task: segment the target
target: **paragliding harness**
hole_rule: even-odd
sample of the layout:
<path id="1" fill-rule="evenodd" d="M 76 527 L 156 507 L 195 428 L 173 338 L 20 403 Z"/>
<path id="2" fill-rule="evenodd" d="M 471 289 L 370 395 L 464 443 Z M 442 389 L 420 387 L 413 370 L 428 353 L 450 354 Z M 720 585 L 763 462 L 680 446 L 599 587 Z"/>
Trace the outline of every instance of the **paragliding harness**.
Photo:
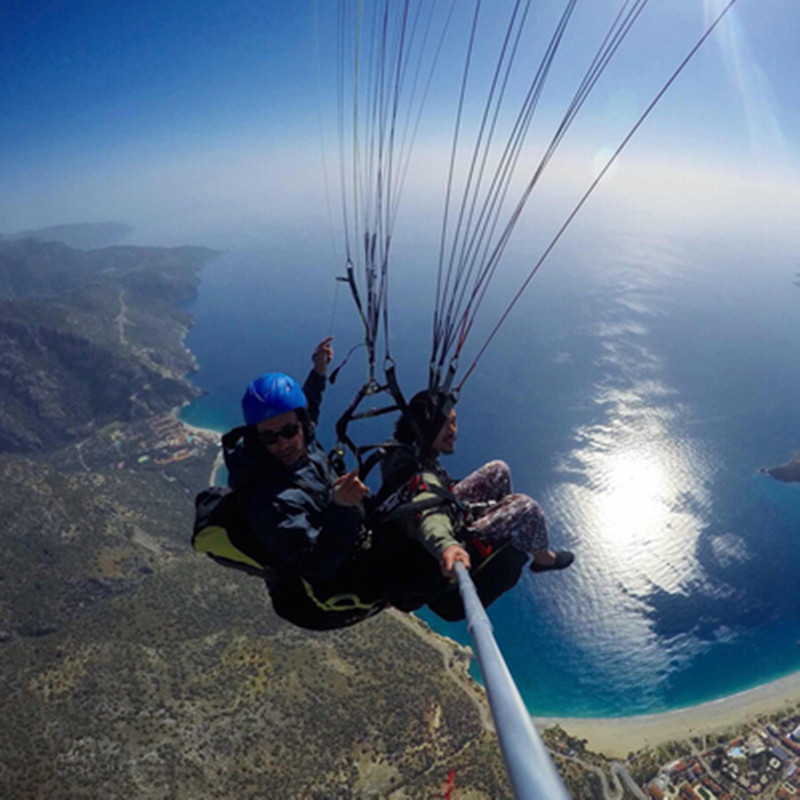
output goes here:
<path id="1" fill-rule="evenodd" d="M 195 516 L 192 545 L 196 552 L 205 554 L 223 566 L 241 571 L 265 580 L 276 614 L 297 626 L 314 630 L 326 630 L 349 626 L 376 614 L 387 605 L 379 584 L 372 576 L 367 559 L 369 550 L 361 549 L 330 579 L 308 579 L 266 552 L 246 521 L 239 492 L 223 487 L 215 486 L 201 491 L 195 499 Z M 223 448 L 232 448 L 245 433 L 247 427 L 239 427 L 223 435 Z"/>
<path id="2" fill-rule="evenodd" d="M 406 573 L 389 599 L 399 610 L 410 611 L 426 605 L 439 616 L 448 621 L 464 620 L 464 609 L 457 586 L 442 575 L 438 559 L 433 558 L 420 541 L 411 539 L 403 523 L 411 516 L 418 521 L 425 512 L 434 509 L 446 510 L 454 516 L 455 537 L 470 556 L 471 566 L 470 572 L 484 607 L 488 606 L 517 583 L 529 556 L 515 548 L 510 540 L 498 545 L 486 544 L 468 530 L 465 519 L 472 506 L 467 507 L 451 489 L 425 481 L 420 471 L 416 471 L 411 478 L 392 491 L 393 481 L 386 498 L 372 513 L 373 547 L 383 552 L 383 557 L 392 562 L 399 573 Z M 434 496 L 418 500 L 421 493 Z"/>
<path id="3" fill-rule="evenodd" d="M 446 621 L 464 620 L 464 610 L 457 586 L 442 575 L 438 561 L 432 557 L 420 542 L 411 539 L 393 524 L 436 508 L 451 508 L 458 519 L 464 519 L 467 509 L 450 488 L 423 483 L 424 454 L 429 452 L 438 431 L 433 427 L 416 432 L 413 458 L 404 469 L 384 484 L 374 497 L 367 498 L 367 525 L 372 533 L 372 547 L 380 563 L 393 564 L 395 578 L 387 588 L 390 604 L 403 611 L 412 611 L 426 605 Z M 386 386 L 380 386 L 373 378 L 363 386 L 336 425 L 338 443 L 329 456 L 334 461 L 339 458 L 344 473 L 344 445 L 354 454 L 359 466 L 359 475 L 362 479 L 395 448 L 408 446 L 393 442 L 357 446 L 347 434 L 350 422 L 396 411 L 408 415 L 408 407 L 396 379 L 394 363 L 390 362 L 386 370 Z M 470 534 L 465 526 L 459 524 L 462 533 L 460 542 L 470 555 L 472 577 L 485 608 L 516 584 L 528 557 L 509 542 L 493 547 Z M 366 397 L 387 390 L 395 401 L 393 405 L 356 413 L 357 408 Z M 449 391 L 455 369 L 454 363 L 441 392 L 445 401 L 436 410 L 446 419 L 457 401 L 457 393 Z M 414 499 L 421 491 L 434 496 L 423 500 Z"/>
<path id="4" fill-rule="evenodd" d="M 273 569 L 264 563 L 265 559 L 259 551 L 255 537 L 251 536 L 244 521 L 237 495 L 226 487 L 214 486 L 200 492 L 195 498 L 195 519 L 191 545 L 197 553 L 205 553 L 219 564 L 265 579 L 268 583 Z"/>

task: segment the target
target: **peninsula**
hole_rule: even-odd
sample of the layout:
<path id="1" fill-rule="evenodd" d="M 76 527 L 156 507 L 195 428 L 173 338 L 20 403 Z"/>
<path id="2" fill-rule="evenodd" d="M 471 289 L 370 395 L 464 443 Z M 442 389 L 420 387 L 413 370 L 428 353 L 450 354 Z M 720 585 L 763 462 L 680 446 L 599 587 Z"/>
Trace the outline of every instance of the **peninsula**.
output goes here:
<path id="1" fill-rule="evenodd" d="M 771 468 L 762 469 L 761 472 L 769 475 L 773 478 L 782 482 L 800 482 L 800 454 L 798 454 L 785 463 Z"/>

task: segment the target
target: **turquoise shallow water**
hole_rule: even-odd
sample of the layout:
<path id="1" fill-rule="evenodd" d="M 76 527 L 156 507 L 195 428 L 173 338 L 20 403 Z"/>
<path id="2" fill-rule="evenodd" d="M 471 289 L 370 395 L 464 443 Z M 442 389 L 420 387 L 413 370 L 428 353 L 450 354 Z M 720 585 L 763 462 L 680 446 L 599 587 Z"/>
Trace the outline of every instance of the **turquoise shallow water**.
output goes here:
<path id="1" fill-rule="evenodd" d="M 669 710 L 736 692 L 800 669 L 800 547 L 800 485 L 779 484 L 757 470 L 786 460 L 800 444 L 800 288 L 793 286 L 793 256 L 775 249 L 767 256 L 732 240 L 648 234 L 606 235 L 563 247 L 514 314 L 467 385 L 459 407 L 460 439 L 447 467 L 457 477 L 492 457 L 502 457 L 512 466 L 516 489 L 537 497 L 547 513 L 553 544 L 574 549 L 577 564 L 565 573 L 525 577 L 490 610 L 496 636 L 531 713 L 544 715 L 613 716 Z M 333 330 L 338 356 L 358 340 L 355 318 L 344 290 L 334 303 L 333 272 L 311 237 L 288 235 L 271 247 L 228 252 L 204 270 L 198 297 L 187 308 L 198 320 L 187 340 L 201 367 L 195 381 L 209 393 L 183 412 L 188 422 L 221 430 L 239 423 L 238 401 L 247 382 L 262 370 L 281 369 L 303 376 L 313 344 Z M 392 347 L 407 393 L 419 388 L 427 366 L 430 309 L 419 304 L 419 286 L 431 280 L 418 254 L 409 251 L 394 260 L 404 265 L 393 286 Z M 363 377 L 363 365 L 355 363 L 328 392 L 321 422 L 321 440 L 332 444 L 333 422 Z M 436 630 L 467 642 L 466 629 L 424 616 Z M 531 260 L 522 246 L 511 257 L 506 273 Z M 498 316 L 502 297 L 484 311 L 484 328 Z M 364 438 L 383 434 L 379 425 Z"/>

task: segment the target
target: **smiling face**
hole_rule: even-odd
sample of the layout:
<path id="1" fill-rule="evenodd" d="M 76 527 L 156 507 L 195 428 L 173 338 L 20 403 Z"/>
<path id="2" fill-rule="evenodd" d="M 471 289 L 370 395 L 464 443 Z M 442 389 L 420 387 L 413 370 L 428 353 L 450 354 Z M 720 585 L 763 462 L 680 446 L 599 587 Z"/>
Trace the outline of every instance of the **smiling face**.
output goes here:
<path id="1" fill-rule="evenodd" d="M 458 428 L 457 423 L 456 411 L 454 409 L 450 411 L 448 419 L 442 426 L 432 444 L 432 447 L 436 452 L 444 454 L 452 454 L 455 449 Z"/>
<path id="2" fill-rule="evenodd" d="M 295 411 L 289 411 L 256 424 L 256 428 L 263 445 L 271 456 L 287 467 L 292 467 L 306 456 L 306 446 L 303 428 Z M 296 432 L 288 437 L 282 435 L 272 436 L 268 434 L 278 434 L 279 430 L 283 434 L 291 433 L 296 427 Z M 267 443 L 266 439 L 275 439 L 271 443 Z M 262 433 L 268 436 L 262 437 Z"/>

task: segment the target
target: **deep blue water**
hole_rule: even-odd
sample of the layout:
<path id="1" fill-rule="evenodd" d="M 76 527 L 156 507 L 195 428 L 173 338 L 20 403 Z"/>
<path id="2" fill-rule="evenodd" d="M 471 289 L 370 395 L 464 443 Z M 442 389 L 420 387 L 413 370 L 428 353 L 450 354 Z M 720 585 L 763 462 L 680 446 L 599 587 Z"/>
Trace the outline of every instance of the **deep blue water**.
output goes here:
<path id="1" fill-rule="evenodd" d="M 800 669 L 800 547 L 800 484 L 779 484 L 757 470 L 787 460 L 800 445 L 800 289 L 793 284 L 797 255 L 744 237 L 607 231 L 562 245 L 515 312 L 467 384 L 459 406 L 460 439 L 447 467 L 455 477 L 496 456 L 511 464 L 517 489 L 538 498 L 547 513 L 553 545 L 573 548 L 577 564 L 563 573 L 528 574 L 489 610 L 496 636 L 532 714 L 610 716 L 674 709 L 740 691 Z M 269 368 L 305 375 L 313 343 L 333 331 L 338 358 L 360 339 L 349 295 L 342 287 L 336 295 L 328 250 L 299 230 L 254 249 L 230 250 L 203 271 L 199 297 L 187 307 L 197 320 L 187 342 L 202 366 L 195 380 L 209 392 L 183 414 L 188 421 L 221 430 L 239 423 L 239 398 L 248 380 Z M 407 394 L 419 389 L 428 368 L 431 274 L 422 251 L 395 254 L 391 347 Z M 356 355 L 335 387 L 329 387 L 320 427 L 323 443 L 332 443 L 332 424 L 365 375 Z M 472 342 L 477 347 L 516 281 L 501 279 Z M 507 256 L 506 276 L 532 262 L 534 254 L 520 244 Z M 433 628 L 468 642 L 464 625 L 447 625 L 426 614 Z M 385 427 L 363 434 L 378 437 Z"/>

